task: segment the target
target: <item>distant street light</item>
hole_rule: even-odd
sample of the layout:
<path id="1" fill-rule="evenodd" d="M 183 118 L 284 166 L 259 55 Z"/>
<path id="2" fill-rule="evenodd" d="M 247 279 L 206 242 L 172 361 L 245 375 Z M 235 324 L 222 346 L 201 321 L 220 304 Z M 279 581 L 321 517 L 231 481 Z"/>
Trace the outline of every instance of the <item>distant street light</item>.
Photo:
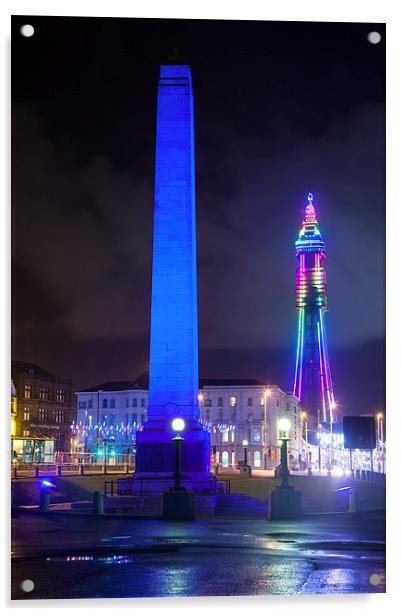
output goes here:
<path id="1" fill-rule="evenodd" d="M 247 452 L 248 440 L 244 439 L 242 442 L 242 444 L 244 448 L 244 463 L 246 467 L 248 463 L 247 456 Z"/>

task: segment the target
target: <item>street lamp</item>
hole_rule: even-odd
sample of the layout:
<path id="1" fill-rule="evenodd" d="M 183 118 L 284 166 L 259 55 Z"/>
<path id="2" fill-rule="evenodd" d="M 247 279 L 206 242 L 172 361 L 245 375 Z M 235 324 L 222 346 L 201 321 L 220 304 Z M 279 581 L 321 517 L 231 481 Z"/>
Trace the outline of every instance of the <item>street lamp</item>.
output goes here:
<path id="1" fill-rule="evenodd" d="M 321 436 L 322 424 L 319 424 L 318 429 L 318 459 L 319 471 L 321 471 Z"/>
<path id="2" fill-rule="evenodd" d="M 172 439 L 176 444 L 176 464 L 174 478 L 175 481 L 174 486 L 175 491 L 181 489 L 180 479 L 181 481 L 181 445 L 184 438 L 179 434 L 185 429 L 185 422 L 181 417 L 173 419 L 171 426 L 173 430 L 176 432 L 176 436 Z"/>
<path id="3" fill-rule="evenodd" d="M 383 440 L 383 414 L 382 412 L 378 412 L 376 416 L 377 420 L 377 431 L 378 439 L 381 443 Z"/>
<path id="4" fill-rule="evenodd" d="M 337 405 L 335 401 L 333 400 L 330 404 L 329 406 L 330 410 L 330 455 L 329 466 L 330 470 L 332 470 L 333 458 L 333 411 L 336 409 Z"/>
<path id="5" fill-rule="evenodd" d="M 247 452 L 248 440 L 244 439 L 242 442 L 242 444 L 244 448 L 244 463 L 246 467 L 248 463 L 247 456 Z"/>
<path id="6" fill-rule="evenodd" d="M 382 412 L 378 412 L 376 416 L 377 420 L 377 436 L 379 452 L 379 468 L 380 472 L 384 472 L 384 452 L 383 448 L 384 446 L 383 437 L 384 439 L 383 430 L 383 418 L 384 416 Z"/>
<path id="7" fill-rule="evenodd" d="M 308 461 L 308 417 L 307 412 L 303 411 L 301 414 L 302 423 L 304 420 L 305 436 L 305 461 L 306 467 L 307 469 Z M 303 426 L 302 424 L 302 428 L 303 430 Z"/>
<path id="8" fill-rule="evenodd" d="M 281 442 L 281 483 L 282 487 L 288 487 L 288 471 L 287 448 L 287 444 L 289 440 L 289 432 L 291 428 L 291 423 L 289 419 L 285 417 L 283 417 L 278 420 L 277 427 L 278 427 L 279 439 Z"/>

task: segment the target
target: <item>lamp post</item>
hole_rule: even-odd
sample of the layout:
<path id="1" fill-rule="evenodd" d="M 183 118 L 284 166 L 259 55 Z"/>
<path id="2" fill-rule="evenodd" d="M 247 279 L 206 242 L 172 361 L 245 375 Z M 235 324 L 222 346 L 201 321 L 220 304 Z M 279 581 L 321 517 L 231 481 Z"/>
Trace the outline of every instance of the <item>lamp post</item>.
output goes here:
<path id="1" fill-rule="evenodd" d="M 319 424 L 318 429 L 318 459 L 319 471 L 321 471 L 321 432 L 322 426 L 323 425 Z"/>
<path id="2" fill-rule="evenodd" d="M 100 413 L 100 395 L 102 392 L 102 390 L 98 390 L 97 403 L 97 427 L 96 444 L 97 454 L 99 451 L 99 433 Z M 104 461 L 102 458 L 102 463 L 103 465 Z"/>
<path id="3" fill-rule="evenodd" d="M 271 394 L 271 390 L 267 388 L 264 392 L 264 416 L 263 437 L 263 441 L 264 463 L 264 469 L 266 469 L 267 463 L 267 399 Z"/>
<path id="4" fill-rule="evenodd" d="M 246 467 L 248 463 L 247 456 L 247 450 L 248 442 L 245 438 L 242 442 L 242 443 L 244 450 L 244 464 Z"/>
<path id="5" fill-rule="evenodd" d="M 383 418 L 384 416 L 382 412 L 378 412 L 376 416 L 377 420 L 377 438 L 379 450 L 379 460 L 380 472 L 384 472 L 383 445 L 384 447 L 383 438 Z"/>
<path id="6" fill-rule="evenodd" d="M 289 440 L 289 432 L 291 428 L 291 422 L 285 417 L 279 419 L 277 424 L 279 435 L 279 439 L 281 443 L 281 487 L 288 488 L 288 457 L 287 444 Z"/>
<path id="7" fill-rule="evenodd" d="M 176 458 L 174 480 L 174 490 L 181 490 L 181 445 L 184 438 L 179 434 L 185 429 L 185 421 L 181 418 L 175 418 L 172 422 L 172 429 L 176 432 L 176 436 L 172 439 L 176 444 Z"/>
<path id="8" fill-rule="evenodd" d="M 305 438 L 305 456 L 304 454 L 306 469 L 308 465 L 308 417 L 307 412 L 303 411 L 301 414 L 302 424 L 302 431 L 303 429 L 303 422 L 304 420 Z"/>
<path id="9" fill-rule="evenodd" d="M 335 401 L 332 401 L 329 406 L 330 410 L 330 455 L 329 466 L 330 470 L 332 470 L 333 458 L 333 412 L 336 408 L 337 405 Z"/>

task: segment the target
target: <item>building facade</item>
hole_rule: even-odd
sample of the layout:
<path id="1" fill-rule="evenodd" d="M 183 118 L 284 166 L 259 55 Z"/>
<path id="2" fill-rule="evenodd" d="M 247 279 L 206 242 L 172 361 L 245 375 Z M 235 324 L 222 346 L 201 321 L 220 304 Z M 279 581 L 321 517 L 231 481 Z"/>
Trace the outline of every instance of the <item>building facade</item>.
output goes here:
<path id="1" fill-rule="evenodd" d="M 299 466 L 301 447 L 301 426 L 300 403 L 296 396 L 286 393 L 276 386 L 270 386 L 254 380 L 200 380 L 198 396 L 201 420 L 204 426 L 211 433 L 211 464 L 217 464 L 224 468 L 235 468 L 244 461 L 244 449 L 243 441 L 247 441 L 247 461 L 254 469 L 271 469 L 276 467 L 280 462 L 277 424 L 279 417 L 287 417 L 291 423 L 289 450 L 291 466 Z M 137 430 L 141 432 L 147 419 L 148 393 L 146 379 L 131 382 L 127 381 L 106 383 L 77 392 L 77 421 L 71 426 L 77 451 L 94 453 L 109 458 L 135 452 Z"/>
<path id="2" fill-rule="evenodd" d="M 147 419 L 148 391 L 141 379 L 136 381 L 122 381 L 105 383 L 76 392 L 77 402 L 77 419 L 71 426 L 74 442 L 74 451 L 90 453 L 109 459 L 122 454 L 131 454 L 135 452 L 136 438 L 136 432 L 142 430 L 144 424 Z"/>
<path id="3" fill-rule="evenodd" d="M 245 460 L 245 454 L 243 442 L 247 440 L 247 461 L 254 469 L 273 469 L 280 463 L 280 452 L 277 425 L 279 418 L 284 417 L 289 419 L 292 427 L 289 434 L 289 443 L 288 447 L 291 466 L 295 467 L 299 465 L 301 449 L 301 427 L 300 404 L 296 396 L 286 393 L 277 386 L 270 386 L 255 380 L 201 380 L 200 385 L 199 401 L 202 421 L 211 433 L 211 462 L 221 466 L 235 468 Z"/>
<path id="4" fill-rule="evenodd" d="M 70 451 L 70 426 L 76 414 L 75 406 L 72 396 L 72 384 L 71 380 L 55 377 L 37 365 L 28 362 L 14 361 L 12 365 L 12 380 L 15 387 L 16 411 L 14 415 L 14 436 L 38 438 L 42 437 L 53 440 L 55 452 Z"/>

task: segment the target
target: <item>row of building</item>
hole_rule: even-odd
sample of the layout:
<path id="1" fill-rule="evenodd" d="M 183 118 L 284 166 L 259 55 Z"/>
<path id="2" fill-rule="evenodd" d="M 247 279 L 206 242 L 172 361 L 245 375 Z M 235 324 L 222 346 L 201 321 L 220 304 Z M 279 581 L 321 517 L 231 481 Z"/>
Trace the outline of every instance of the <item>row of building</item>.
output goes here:
<path id="1" fill-rule="evenodd" d="M 121 455 L 135 454 L 136 432 L 142 428 L 147 419 L 148 387 L 146 374 L 135 381 L 108 382 L 73 393 L 71 381 L 55 377 L 36 365 L 22 362 L 13 362 L 12 373 L 12 406 L 11 415 L 14 460 L 23 462 L 42 461 L 51 457 L 51 452 L 102 457 L 109 462 Z M 301 461 L 303 428 L 300 403 L 297 397 L 274 386 L 250 379 L 240 380 L 201 380 L 199 386 L 199 403 L 201 420 L 211 434 L 211 463 L 227 467 L 235 467 L 244 461 L 246 447 L 248 463 L 255 468 L 267 469 L 274 468 L 279 462 L 277 423 L 279 417 L 287 417 L 291 423 L 289 449 L 292 463 L 297 467 Z"/>

